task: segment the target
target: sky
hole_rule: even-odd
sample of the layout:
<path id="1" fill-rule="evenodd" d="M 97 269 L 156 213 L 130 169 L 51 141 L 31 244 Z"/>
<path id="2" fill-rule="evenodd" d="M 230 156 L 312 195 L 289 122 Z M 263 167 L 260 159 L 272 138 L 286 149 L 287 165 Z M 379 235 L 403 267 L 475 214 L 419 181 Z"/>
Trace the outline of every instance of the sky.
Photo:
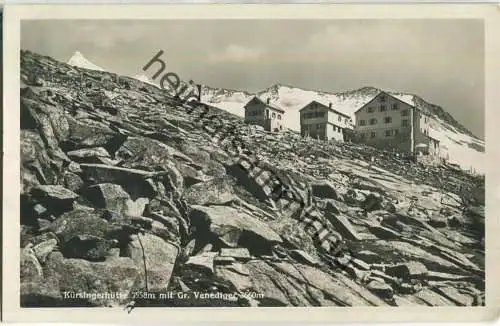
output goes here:
<path id="1" fill-rule="evenodd" d="M 66 62 L 75 51 L 80 51 L 87 59 L 111 72 L 131 76 L 141 74 L 151 77 L 155 71 L 142 72 L 142 67 L 161 50 L 165 51 L 161 57 L 166 63 L 166 71 L 176 73 L 182 80 L 191 80 L 214 87 L 243 90 L 257 92 L 278 83 L 307 89 L 331 92 L 338 92 L 371 86 L 386 90 L 416 94 L 431 103 L 441 106 L 477 136 L 484 139 L 484 26 L 482 20 L 255 20 L 39 20 L 23 21 L 21 28 L 21 47 Z"/>

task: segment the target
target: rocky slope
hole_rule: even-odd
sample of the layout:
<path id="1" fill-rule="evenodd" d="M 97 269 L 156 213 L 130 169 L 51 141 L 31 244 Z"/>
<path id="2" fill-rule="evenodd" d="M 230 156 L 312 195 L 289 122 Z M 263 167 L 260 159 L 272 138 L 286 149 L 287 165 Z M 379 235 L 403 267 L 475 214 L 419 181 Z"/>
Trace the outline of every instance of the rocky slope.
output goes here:
<path id="1" fill-rule="evenodd" d="M 484 179 L 470 176 L 449 166 L 429 167 L 360 145 L 329 143 L 303 139 L 296 133 L 270 134 L 243 124 L 241 118 L 213 107 L 209 111 L 222 121 L 226 140 L 239 134 L 240 146 L 229 146 L 214 129 L 207 116 L 201 119 L 156 87 L 132 78 L 76 67 L 27 51 L 21 51 L 21 70 L 21 302 L 23 306 L 119 306 L 134 301 L 135 306 L 326 306 L 484 305 Z M 288 199 L 272 196 L 264 181 L 278 175 L 290 192 L 302 198 L 306 208 L 282 204 Z M 342 244 L 349 250 L 341 266 L 331 252 Z M 250 156 L 259 162 L 252 172 L 245 164 Z M 168 291 L 183 292 L 185 297 L 168 297 Z"/>

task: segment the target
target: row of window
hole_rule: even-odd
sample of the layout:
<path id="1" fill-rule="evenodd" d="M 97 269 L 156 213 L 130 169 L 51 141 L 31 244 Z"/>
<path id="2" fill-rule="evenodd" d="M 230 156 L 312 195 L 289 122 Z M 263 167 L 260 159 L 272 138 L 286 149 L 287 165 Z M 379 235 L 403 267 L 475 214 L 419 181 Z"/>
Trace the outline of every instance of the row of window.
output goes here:
<path id="1" fill-rule="evenodd" d="M 246 113 L 248 117 L 249 116 L 258 116 L 262 115 L 263 111 L 261 110 L 255 110 L 253 111 L 249 111 Z M 279 120 L 281 120 L 281 114 L 277 114 L 274 112 L 272 112 L 271 116 L 273 119 L 276 118 Z M 269 118 L 269 110 L 266 110 L 265 113 L 266 118 L 270 119 Z"/>
<path id="2" fill-rule="evenodd" d="M 247 111 L 246 115 L 249 116 L 258 116 L 262 114 L 264 112 L 261 110 L 256 110 L 252 111 Z"/>
<path id="3" fill-rule="evenodd" d="M 405 119 L 401 121 L 401 126 L 404 127 L 408 127 L 409 125 L 409 120 Z M 392 117 L 385 117 L 384 119 L 384 123 L 389 124 L 387 123 L 392 123 Z M 373 118 L 368 121 L 370 125 L 374 125 L 378 122 L 376 118 Z M 365 126 L 366 124 L 366 120 L 359 120 L 359 126 Z"/>
<path id="4" fill-rule="evenodd" d="M 316 129 L 317 130 L 321 129 L 325 129 L 325 124 L 324 124 L 318 123 L 320 124 L 316 124 L 304 125 L 304 129 L 307 130 L 312 130 Z"/>
<path id="5" fill-rule="evenodd" d="M 399 136 L 399 131 L 398 129 L 394 129 L 394 130 L 389 129 L 384 131 L 385 137 Z M 375 132 L 370 132 L 369 134 L 370 138 L 375 138 L 377 137 L 377 133 Z M 365 133 L 360 133 L 360 135 L 361 139 L 365 139 L 367 136 L 367 134 Z"/>
<path id="6" fill-rule="evenodd" d="M 281 120 L 281 115 L 279 114 L 277 114 L 273 112 L 272 115 L 272 117 L 273 119 L 277 117 L 278 120 Z M 269 115 L 267 115 L 267 118 L 269 118 Z"/>
<path id="7" fill-rule="evenodd" d="M 307 112 L 302 115 L 303 119 L 320 118 L 325 117 L 326 112 Z M 340 122 L 342 122 L 342 116 L 338 115 L 338 119 L 336 119 Z M 347 123 L 349 122 L 349 118 L 344 118 L 346 124 Z"/>
<path id="8" fill-rule="evenodd" d="M 385 105 L 380 105 L 379 107 L 379 111 L 382 112 L 388 111 L 387 110 L 387 106 Z M 397 103 L 393 103 L 391 107 L 393 111 L 394 110 L 399 110 L 399 104 Z M 368 113 L 373 113 L 375 111 L 374 107 L 368 107 L 367 110 Z M 406 109 L 405 111 L 407 111 Z"/>
<path id="9" fill-rule="evenodd" d="M 317 123 L 319 124 L 315 124 L 303 125 L 302 130 L 312 130 L 316 129 L 317 130 L 321 129 L 325 129 L 325 124 L 323 123 Z M 333 131 L 340 132 L 342 132 L 342 128 L 337 126 L 333 125 Z"/>
<path id="10" fill-rule="evenodd" d="M 303 114 L 303 118 L 306 119 L 313 118 L 317 118 L 324 117 L 326 112 L 307 112 Z"/>

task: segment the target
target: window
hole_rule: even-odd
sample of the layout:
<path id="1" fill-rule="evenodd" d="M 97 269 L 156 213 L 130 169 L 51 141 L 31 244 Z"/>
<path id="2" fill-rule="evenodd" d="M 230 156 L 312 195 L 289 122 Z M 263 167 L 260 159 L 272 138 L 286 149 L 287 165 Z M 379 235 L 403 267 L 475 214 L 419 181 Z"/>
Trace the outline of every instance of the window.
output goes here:
<path id="1" fill-rule="evenodd" d="M 338 122 L 339 120 L 341 123 L 342 119 L 342 118 L 339 114 L 338 118 Z"/>
<path id="2" fill-rule="evenodd" d="M 406 120 L 402 120 L 402 127 L 408 127 L 409 125 L 409 121 L 405 119 Z"/>
<path id="3" fill-rule="evenodd" d="M 392 110 L 398 110 L 399 108 L 399 107 L 398 103 L 393 103 L 392 106 Z"/>
<path id="4" fill-rule="evenodd" d="M 321 129 L 322 125 L 320 124 L 316 124 L 316 129 Z"/>
<path id="5" fill-rule="evenodd" d="M 373 107 L 368 107 L 367 110 L 368 114 L 369 113 L 375 112 L 374 111 Z"/>
<path id="6" fill-rule="evenodd" d="M 385 105 L 381 105 L 380 108 L 380 112 L 385 112 L 386 110 L 386 106 Z"/>
<path id="7" fill-rule="evenodd" d="M 370 136 L 371 138 L 375 138 L 376 136 L 376 132 L 371 132 Z"/>
<path id="8" fill-rule="evenodd" d="M 385 132 L 385 136 L 388 137 L 392 136 L 392 130 L 386 130 Z"/>
<path id="9" fill-rule="evenodd" d="M 359 123 L 360 126 L 365 126 L 366 124 L 366 120 L 360 120 Z"/>
<path id="10" fill-rule="evenodd" d="M 269 118 L 269 110 L 266 109 L 265 112 L 265 117 L 268 118 Z"/>
<path id="11" fill-rule="evenodd" d="M 404 109 L 406 110 L 402 110 L 401 113 L 402 116 L 408 116 L 409 114 L 409 113 L 408 109 Z"/>
<path id="12" fill-rule="evenodd" d="M 370 125 L 373 125 L 377 123 L 377 119 L 373 118 L 371 119 L 370 120 Z"/>
<path id="13" fill-rule="evenodd" d="M 276 113 L 273 112 L 272 114 L 272 118 L 276 118 Z"/>
<path id="14" fill-rule="evenodd" d="M 277 117 L 278 117 L 278 120 L 281 120 L 281 115 L 279 113 Z"/>
<path id="15" fill-rule="evenodd" d="M 392 122 L 392 118 L 390 117 L 385 117 L 384 120 L 385 123 L 391 123 Z"/>
<path id="16" fill-rule="evenodd" d="M 399 130 L 397 129 L 394 130 L 394 135 L 397 136 L 399 135 Z"/>
<path id="17" fill-rule="evenodd" d="M 385 102 L 386 100 L 386 96 L 385 95 L 381 95 L 380 98 L 380 102 Z"/>
<path id="18" fill-rule="evenodd" d="M 345 118 L 345 122 L 346 124 L 350 121 L 349 120 L 348 118 Z"/>

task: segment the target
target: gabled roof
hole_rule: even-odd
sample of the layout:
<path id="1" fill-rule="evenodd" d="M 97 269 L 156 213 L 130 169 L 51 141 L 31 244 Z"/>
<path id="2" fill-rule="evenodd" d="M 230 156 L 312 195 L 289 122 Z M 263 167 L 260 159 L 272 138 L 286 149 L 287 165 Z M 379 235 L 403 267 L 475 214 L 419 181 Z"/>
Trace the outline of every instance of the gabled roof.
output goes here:
<path id="1" fill-rule="evenodd" d="M 413 108 L 418 110 L 422 113 L 428 116 L 431 116 L 427 112 L 418 107 L 418 106 L 415 102 L 415 95 L 408 94 L 402 93 L 395 93 L 383 91 L 381 90 L 378 94 L 374 95 L 374 96 L 370 101 L 366 103 L 355 111 L 354 114 L 355 114 L 362 109 L 371 103 L 374 99 L 378 97 L 379 95 L 384 94 L 412 107 Z"/>
<path id="2" fill-rule="evenodd" d="M 314 100 L 312 101 L 306 105 L 301 109 L 300 108 L 299 112 L 305 109 L 309 106 L 314 103 L 318 104 L 322 106 L 330 111 L 342 116 L 350 119 L 351 117 L 348 115 L 338 111 L 334 109 L 329 107 L 329 105 L 326 105 L 316 100 Z"/>
<path id="3" fill-rule="evenodd" d="M 265 106 L 278 111 L 284 114 L 285 112 L 286 111 L 282 109 L 267 103 L 261 100 L 259 97 L 255 96 L 248 102 L 247 103 L 244 107 L 247 108 L 248 104 L 255 101 L 259 103 L 259 104 L 263 104 Z"/>

